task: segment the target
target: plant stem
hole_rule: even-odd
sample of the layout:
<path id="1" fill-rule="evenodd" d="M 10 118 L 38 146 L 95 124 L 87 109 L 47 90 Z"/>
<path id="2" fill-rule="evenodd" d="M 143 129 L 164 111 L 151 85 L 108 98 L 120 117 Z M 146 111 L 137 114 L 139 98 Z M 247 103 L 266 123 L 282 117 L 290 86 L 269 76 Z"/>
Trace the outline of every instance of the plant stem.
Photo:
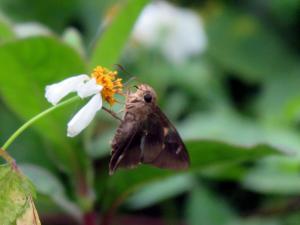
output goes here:
<path id="1" fill-rule="evenodd" d="M 23 133 L 25 130 L 35 122 L 41 118 L 45 116 L 51 112 L 61 107 L 76 101 L 80 99 L 80 97 L 76 96 L 75 96 L 58 104 L 51 107 L 40 113 L 29 120 L 25 123 L 12 134 L 7 140 L 1 148 L 3 151 L 7 150 L 7 149 L 19 135 Z"/>
<path id="2" fill-rule="evenodd" d="M 1 148 L 0 149 L 0 155 L 4 160 L 5 158 L 5 161 L 11 164 L 15 161 L 14 160 L 6 151 Z"/>

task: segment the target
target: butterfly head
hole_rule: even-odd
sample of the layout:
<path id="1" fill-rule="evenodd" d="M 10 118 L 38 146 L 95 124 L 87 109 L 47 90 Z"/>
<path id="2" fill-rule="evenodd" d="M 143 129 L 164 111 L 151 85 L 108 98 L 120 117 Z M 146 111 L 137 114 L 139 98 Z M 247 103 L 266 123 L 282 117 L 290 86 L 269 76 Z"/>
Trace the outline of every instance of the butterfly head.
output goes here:
<path id="1" fill-rule="evenodd" d="M 130 103 L 141 103 L 146 106 L 147 105 L 152 105 L 156 103 L 157 96 L 153 88 L 148 85 L 144 84 L 139 84 L 141 85 L 136 86 L 136 92 L 132 93 L 131 92 L 128 96 L 127 102 Z"/>

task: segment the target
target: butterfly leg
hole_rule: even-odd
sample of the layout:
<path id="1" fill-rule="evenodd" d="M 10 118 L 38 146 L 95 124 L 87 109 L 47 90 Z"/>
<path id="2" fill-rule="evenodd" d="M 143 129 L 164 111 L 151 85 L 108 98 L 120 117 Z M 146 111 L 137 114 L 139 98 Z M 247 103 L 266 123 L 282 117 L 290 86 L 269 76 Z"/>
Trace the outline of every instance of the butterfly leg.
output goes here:
<path id="1" fill-rule="evenodd" d="M 123 120 L 119 117 L 118 116 L 116 113 L 107 108 L 103 106 L 102 109 L 110 114 L 110 115 L 119 120 L 121 121 Z"/>

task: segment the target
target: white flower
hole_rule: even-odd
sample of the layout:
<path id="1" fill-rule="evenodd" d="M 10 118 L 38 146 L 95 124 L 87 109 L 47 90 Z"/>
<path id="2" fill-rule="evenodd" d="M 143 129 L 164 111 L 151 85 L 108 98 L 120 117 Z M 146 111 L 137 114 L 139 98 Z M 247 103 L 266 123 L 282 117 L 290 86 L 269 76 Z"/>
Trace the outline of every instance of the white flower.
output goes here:
<path id="1" fill-rule="evenodd" d="M 144 9 L 135 26 L 133 32 L 133 38 L 143 44 L 149 47 L 159 47 L 167 59 L 176 64 L 185 62 L 190 56 L 201 53 L 206 49 L 207 43 L 207 39 L 200 16 L 191 10 L 186 9 L 174 6 L 165 1 L 156 1 L 151 3 Z"/>
<path id="2" fill-rule="evenodd" d="M 103 87 L 97 83 L 95 78 L 92 78 L 87 75 L 83 74 L 84 75 L 79 75 L 68 78 L 58 83 L 53 84 L 46 87 L 45 97 L 51 104 L 55 105 L 63 98 L 67 95 L 72 92 L 77 92 L 78 96 L 82 98 L 93 96 L 85 106 L 79 110 L 72 119 L 68 122 L 67 136 L 73 137 L 80 133 L 84 129 L 88 126 L 96 114 L 97 111 L 101 109 L 102 103 L 101 91 Z"/>
<path id="3" fill-rule="evenodd" d="M 82 98 L 91 97 L 88 103 L 76 113 L 74 117 L 70 120 L 67 126 L 67 136 L 73 137 L 79 134 L 82 130 L 86 128 L 93 119 L 98 111 L 102 108 L 102 97 L 108 104 L 113 105 L 116 101 L 114 95 L 122 93 L 123 86 L 121 78 L 117 78 L 117 71 L 111 71 L 105 67 L 97 66 L 92 72 L 91 76 L 84 74 L 79 75 L 70 77 L 60 82 L 50 85 L 46 86 L 45 97 L 51 104 L 56 105 L 60 101 L 67 95 L 72 92 L 76 92 L 78 96 Z"/>

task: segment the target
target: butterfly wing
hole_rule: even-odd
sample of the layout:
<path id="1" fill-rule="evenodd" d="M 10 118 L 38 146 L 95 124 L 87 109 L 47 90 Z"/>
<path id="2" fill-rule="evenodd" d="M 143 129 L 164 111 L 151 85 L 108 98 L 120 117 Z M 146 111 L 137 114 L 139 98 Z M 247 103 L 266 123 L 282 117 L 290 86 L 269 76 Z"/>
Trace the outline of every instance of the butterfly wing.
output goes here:
<path id="1" fill-rule="evenodd" d="M 189 165 L 189 157 L 183 142 L 175 128 L 159 108 L 157 106 L 147 117 L 145 121 L 136 120 L 135 115 L 130 113 L 126 114 L 117 131 L 112 144 L 112 157 L 110 163 L 110 175 L 119 167 L 131 168 L 135 167 L 140 163 L 151 164 L 160 168 L 179 169 L 186 169 Z"/>
<path id="2" fill-rule="evenodd" d="M 150 130 L 150 135 L 145 136 L 144 155 L 144 159 L 151 152 L 155 152 L 149 155 L 156 156 L 144 161 L 144 163 L 148 163 L 161 168 L 166 168 L 178 170 L 183 169 L 187 169 L 190 163 L 189 156 L 185 146 L 181 138 L 176 129 L 161 110 L 156 106 L 153 117 L 149 117 L 149 124 L 156 129 Z"/>
<path id="3" fill-rule="evenodd" d="M 138 165 L 140 161 L 141 156 L 140 141 L 142 138 L 142 133 L 140 129 L 140 124 L 135 118 L 133 114 L 127 113 L 124 118 L 117 130 L 112 143 L 112 155 L 109 166 L 109 173 L 112 175 L 117 168 L 120 167 L 128 168 L 132 168 Z"/>

